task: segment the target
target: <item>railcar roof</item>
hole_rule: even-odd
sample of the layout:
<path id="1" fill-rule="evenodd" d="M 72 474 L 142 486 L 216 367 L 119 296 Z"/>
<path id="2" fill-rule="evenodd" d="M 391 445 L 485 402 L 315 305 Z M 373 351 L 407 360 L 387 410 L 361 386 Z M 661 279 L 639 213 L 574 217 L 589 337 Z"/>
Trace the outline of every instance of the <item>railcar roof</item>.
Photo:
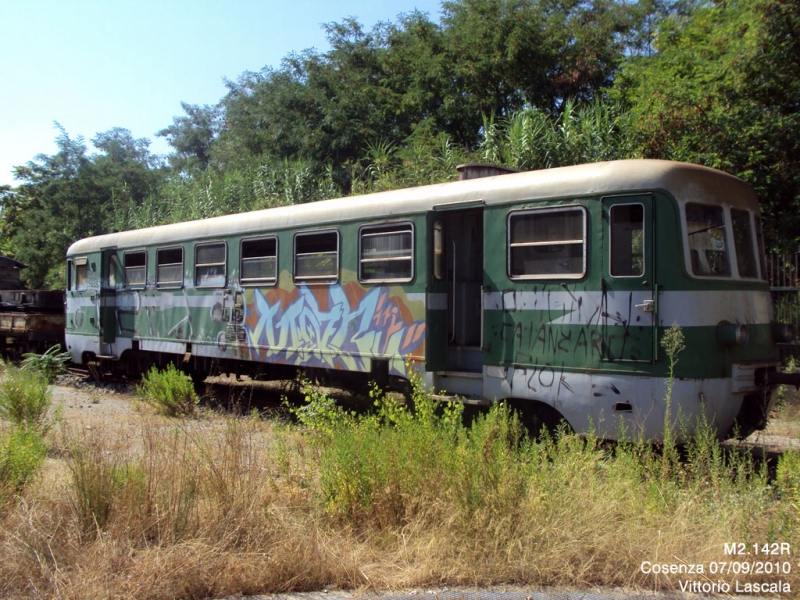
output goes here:
<path id="1" fill-rule="evenodd" d="M 757 200 L 750 186 L 738 178 L 710 168 L 684 163 L 654 160 L 627 160 L 580 165 L 502 175 L 377 193 L 275 208 L 97 236 L 77 241 L 68 250 L 67 255 L 84 253 L 106 248 L 129 248 L 194 240 L 221 238 L 233 234 L 244 235 L 293 228 L 312 228 L 355 220 L 387 219 L 422 213 L 440 205 L 481 201 L 486 205 L 528 200 L 631 192 L 660 189 L 669 191 L 679 201 L 695 200 L 702 201 L 712 196 L 734 205 L 752 209 L 757 208 Z"/>

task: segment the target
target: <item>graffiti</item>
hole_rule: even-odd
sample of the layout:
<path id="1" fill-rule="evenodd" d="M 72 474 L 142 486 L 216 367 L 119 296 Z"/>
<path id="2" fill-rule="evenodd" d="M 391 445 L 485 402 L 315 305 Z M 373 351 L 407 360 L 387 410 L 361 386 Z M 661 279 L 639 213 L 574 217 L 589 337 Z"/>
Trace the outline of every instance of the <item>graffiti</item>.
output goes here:
<path id="1" fill-rule="evenodd" d="M 501 322 L 489 325 L 489 337 L 498 341 L 505 360 L 518 364 L 534 364 L 543 358 L 570 357 L 569 361 L 588 360 L 596 364 L 607 361 L 626 360 L 649 360 L 652 355 L 652 324 L 646 324 L 634 308 L 639 296 L 648 296 L 649 292 L 612 292 L 605 289 L 601 292 L 517 292 L 505 290 L 499 294 L 499 300 L 495 306 L 503 309 Z"/>
<path id="2" fill-rule="evenodd" d="M 288 291 L 278 288 L 268 291 L 253 289 L 247 304 L 245 326 L 251 360 L 275 362 L 313 367 L 369 371 L 369 358 L 390 358 L 424 355 L 425 325 L 424 319 L 414 320 L 410 311 L 398 296 L 390 296 L 387 288 L 376 287 L 366 291 L 353 283 L 344 285 L 318 287 L 304 286 Z M 396 370 L 392 364 L 394 374 L 407 375 Z"/>
<path id="3" fill-rule="evenodd" d="M 527 389 L 534 393 L 555 388 L 555 397 L 559 398 L 562 388 L 572 393 L 573 391 L 568 382 L 563 366 L 557 368 L 548 363 L 544 365 L 533 365 L 533 367 L 525 370 Z"/>

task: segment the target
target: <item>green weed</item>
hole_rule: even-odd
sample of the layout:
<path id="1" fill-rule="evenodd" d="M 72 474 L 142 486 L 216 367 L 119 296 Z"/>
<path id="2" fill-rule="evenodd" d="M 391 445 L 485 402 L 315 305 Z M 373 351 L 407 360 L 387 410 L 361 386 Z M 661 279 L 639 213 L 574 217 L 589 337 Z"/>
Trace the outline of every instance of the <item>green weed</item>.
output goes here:
<path id="1" fill-rule="evenodd" d="M 8 366 L 4 377 L 0 384 L 0 418 L 10 421 L 19 427 L 36 429 L 42 433 L 46 433 L 50 426 L 49 411 L 52 404 L 52 395 L 46 377 L 38 370 L 33 369 L 25 370 Z"/>
<path id="2" fill-rule="evenodd" d="M 30 353 L 23 354 L 22 369 L 36 371 L 42 374 L 48 383 L 55 381 L 56 376 L 61 374 L 66 373 L 66 366 L 71 360 L 71 354 L 68 352 L 61 352 L 61 348 L 60 344 L 56 344 L 42 354 Z"/>
<path id="3" fill-rule="evenodd" d="M 34 428 L 14 427 L 6 440 L 0 442 L 0 506 L 6 502 L 8 495 L 17 493 L 23 489 L 39 471 L 47 455 L 48 447 L 41 433 Z"/>
<path id="4" fill-rule="evenodd" d="M 165 415 L 174 417 L 181 416 L 188 416 L 194 414 L 199 398 L 190 379 L 170 362 L 163 371 L 154 366 L 143 376 L 141 385 L 137 386 L 137 394 L 140 399 L 158 410 Z"/>

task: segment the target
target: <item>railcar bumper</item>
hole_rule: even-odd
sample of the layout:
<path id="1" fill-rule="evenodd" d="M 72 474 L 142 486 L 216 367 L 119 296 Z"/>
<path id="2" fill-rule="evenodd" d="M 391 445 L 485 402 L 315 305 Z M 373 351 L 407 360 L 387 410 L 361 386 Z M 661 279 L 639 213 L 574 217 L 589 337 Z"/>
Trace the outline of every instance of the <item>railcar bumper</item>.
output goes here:
<path id="1" fill-rule="evenodd" d="M 744 439 L 757 430 L 762 430 L 766 427 L 769 415 L 777 399 L 778 386 L 786 384 L 800 386 L 800 374 L 779 373 L 775 364 L 764 365 L 734 365 L 734 377 L 738 385 L 744 377 L 740 374 L 746 370 L 753 374 L 747 377 L 747 384 L 741 391 L 745 392 L 740 410 L 735 420 L 731 433 L 740 439 Z"/>

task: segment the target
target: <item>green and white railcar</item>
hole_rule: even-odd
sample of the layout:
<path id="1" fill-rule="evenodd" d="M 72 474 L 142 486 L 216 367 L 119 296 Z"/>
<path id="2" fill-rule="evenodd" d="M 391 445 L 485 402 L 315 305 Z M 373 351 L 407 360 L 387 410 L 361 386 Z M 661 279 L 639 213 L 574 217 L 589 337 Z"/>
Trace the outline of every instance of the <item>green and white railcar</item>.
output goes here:
<path id="1" fill-rule="evenodd" d="M 712 422 L 721 436 L 730 433 L 736 419 L 742 431 L 764 426 L 779 365 L 776 342 L 787 332 L 772 323 L 757 199 L 749 186 L 737 178 L 709 168 L 662 161 L 637 160 L 602 163 L 490 177 L 279 208 L 94 237 L 75 242 L 68 251 L 67 344 L 76 362 L 133 371 L 170 360 L 203 377 L 211 368 L 283 376 L 298 368 L 332 370 L 371 377 L 408 377 L 407 368 L 417 368 L 435 389 L 484 401 L 513 400 L 534 423 L 559 414 L 578 432 L 593 430 L 603 437 L 640 436 L 659 440 L 665 421 L 668 361 L 660 341 L 673 323 L 682 327 L 686 347 L 678 356 L 670 402 L 671 420 L 680 420 L 683 434 L 690 434 L 700 416 Z"/>

